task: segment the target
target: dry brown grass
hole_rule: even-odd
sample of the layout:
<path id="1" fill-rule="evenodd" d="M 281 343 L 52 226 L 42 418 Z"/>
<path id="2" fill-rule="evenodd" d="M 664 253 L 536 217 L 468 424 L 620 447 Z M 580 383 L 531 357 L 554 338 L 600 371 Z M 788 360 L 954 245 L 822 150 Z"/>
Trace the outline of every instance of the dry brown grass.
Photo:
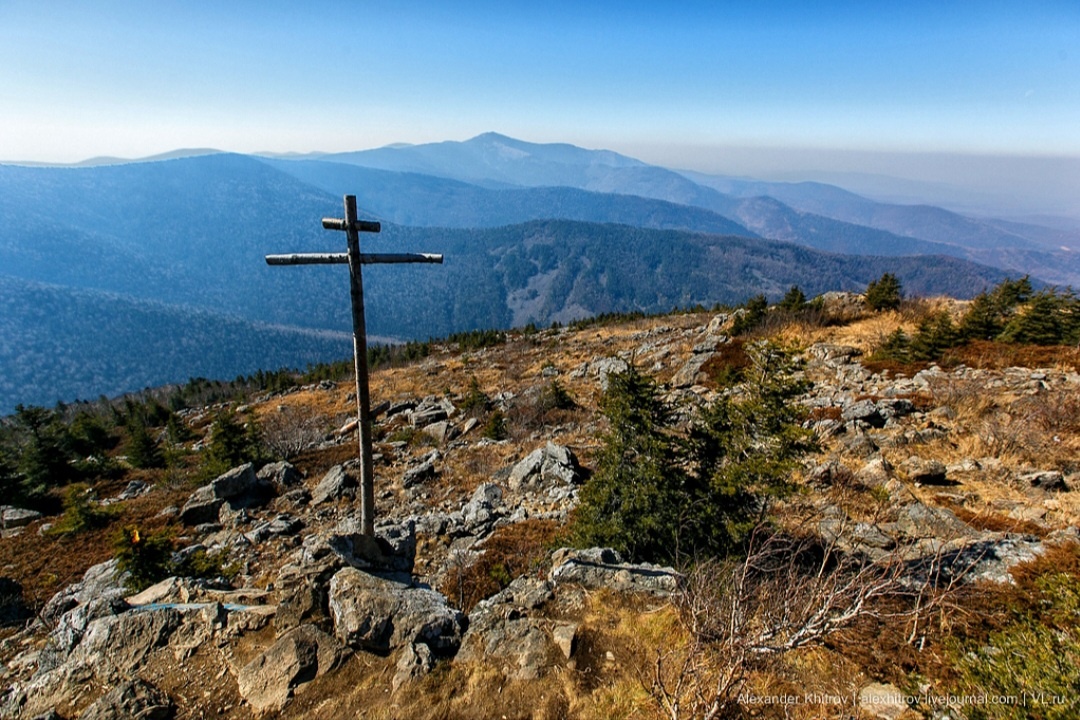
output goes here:
<path id="1" fill-rule="evenodd" d="M 973 341 L 951 350 L 946 355 L 945 361 L 957 364 L 962 363 L 971 367 L 989 369 L 1002 369 L 1010 367 L 1049 368 L 1073 372 L 1080 370 L 1080 348 L 1068 346 L 1044 346 L 1022 345 L 989 341 Z"/>
<path id="2" fill-rule="evenodd" d="M 190 490 L 175 490 L 149 494 L 111 507 L 117 508 L 117 514 L 110 516 L 107 526 L 70 535 L 37 534 L 43 520 L 32 524 L 18 536 L 0 539 L 0 575 L 12 577 L 22 584 L 24 597 L 31 609 L 38 609 L 54 594 L 67 585 L 78 581 L 89 567 L 112 558 L 112 538 L 122 526 L 135 526 L 148 533 L 159 531 L 168 526 L 168 521 L 158 515 L 161 509 L 171 504 L 182 504 Z"/>
<path id="3" fill-rule="evenodd" d="M 519 576 L 535 574 L 541 569 L 561 529 L 560 524 L 550 520 L 528 520 L 500 528 L 482 544 L 482 554 L 468 567 L 452 567 L 439 589 L 453 604 L 464 612 L 470 612 L 476 603 L 497 593 Z"/>
<path id="4" fill-rule="evenodd" d="M 397 656 L 383 657 L 361 653 L 352 657 L 340 670 L 302 687 L 294 701 L 280 714 L 280 718 L 359 717 L 388 720 L 489 720 L 496 717 L 511 720 L 538 720 L 634 718 L 653 720 L 658 716 L 634 672 L 638 662 L 646 659 L 650 648 L 664 642 L 677 642 L 671 609 L 650 612 L 642 604 L 608 593 L 589 594 L 585 606 L 574 619 L 580 623 L 578 648 L 573 663 L 556 664 L 537 680 L 510 680 L 489 664 L 439 663 L 431 673 L 393 693 L 390 689 Z M 607 660 L 610 651 L 616 659 Z"/>

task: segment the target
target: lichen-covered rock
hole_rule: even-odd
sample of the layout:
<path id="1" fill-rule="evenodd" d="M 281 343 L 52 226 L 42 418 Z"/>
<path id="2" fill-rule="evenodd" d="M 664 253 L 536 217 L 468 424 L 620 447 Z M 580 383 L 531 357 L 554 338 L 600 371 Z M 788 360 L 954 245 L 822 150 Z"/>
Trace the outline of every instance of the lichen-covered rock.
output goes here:
<path id="1" fill-rule="evenodd" d="M 1058 492 L 1067 490 L 1068 488 L 1063 475 L 1060 471 L 1037 471 L 1020 475 L 1018 479 L 1027 486 L 1043 490 L 1049 492 Z"/>
<path id="2" fill-rule="evenodd" d="M 271 485 L 280 491 L 299 486 L 304 480 L 297 469 L 290 462 L 282 461 L 265 465 L 258 471 L 257 476 L 260 480 Z"/>
<path id="3" fill-rule="evenodd" d="M 42 514 L 37 511 L 5 505 L 0 507 L 0 527 L 5 529 L 23 527 L 41 518 Z"/>
<path id="4" fill-rule="evenodd" d="M 478 535 L 486 534 L 491 528 L 496 519 L 502 515 L 502 509 L 503 491 L 493 483 L 483 483 L 474 492 L 470 500 L 462 509 L 463 520 L 467 530 Z"/>
<path id="5" fill-rule="evenodd" d="M 893 526 L 900 532 L 912 539 L 931 538 L 943 540 L 975 536 L 977 531 L 962 521 L 951 511 L 945 508 L 931 507 L 920 502 L 913 502 L 902 507 Z"/>
<path id="6" fill-rule="evenodd" d="M 646 563 L 638 564 L 625 563 L 616 551 L 608 548 L 594 548 L 586 550 L 576 550 L 564 548 L 554 552 L 549 580 L 554 583 L 571 583 L 594 589 L 605 588 L 621 592 L 641 592 L 665 597 L 677 591 L 682 584 L 683 576 L 672 568 L 659 566 Z"/>
<path id="7" fill-rule="evenodd" d="M 167 694 L 152 684 L 137 678 L 122 683 L 104 695 L 85 709 L 79 718 L 85 720 L 166 720 L 172 716 L 175 708 Z"/>
<path id="8" fill-rule="evenodd" d="M 301 625 L 281 636 L 273 645 L 242 668 L 237 675 L 238 688 L 241 695 L 258 714 L 281 710 L 291 699 L 296 688 L 334 669 L 345 655 L 345 650 L 337 640 L 312 625 Z"/>
<path id="9" fill-rule="evenodd" d="M 569 448 L 549 442 L 544 447 L 536 449 L 513 467 L 507 481 L 509 488 L 515 490 L 531 487 L 547 487 L 555 485 L 572 485 L 582 482 L 581 469 L 576 457 Z"/>
<path id="10" fill-rule="evenodd" d="M 341 465 L 336 465 L 329 470 L 320 481 L 312 494 L 311 504 L 316 505 L 353 495 L 357 486 L 356 480 L 349 475 Z"/>
<path id="11" fill-rule="evenodd" d="M 374 538 L 364 535 L 360 520 L 352 516 L 338 524 L 325 537 L 325 543 L 331 552 L 346 564 L 359 569 L 410 574 L 415 560 L 416 546 L 415 521 L 411 520 L 377 526 Z"/>
<path id="12" fill-rule="evenodd" d="M 391 650 L 409 643 L 423 642 L 435 653 L 452 654 L 460 644 L 464 621 L 463 614 L 447 605 L 445 597 L 430 589 L 411 586 L 366 573 L 351 567 L 339 571 L 330 582 L 329 605 L 336 637 L 350 647 L 381 651 Z"/>
<path id="13" fill-rule="evenodd" d="M 944 464 L 937 460 L 921 458 L 913 455 L 899 467 L 909 481 L 921 485 L 940 485 L 946 483 L 947 470 Z"/>
<path id="14" fill-rule="evenodd" d="M 873 400 L 862 400 L 846 406 L 842 409 L 841 418 L 846 422 L 859 421 L 864 422 L 871 426 L 880 428 L 884 426 L 885 422 L 885 418 L 880 414 L 878 407 Z"/>
<path id="15" fill-rule="evenodd" d="M 184 524 L 190 526 L 197 526 L 217 522 L 224 500 L 216 496 L 212 485 L 205 485 L 195 490 L 189 497 L 180 511 L 180 521 Z"/>
<path id="16" fill-rule="evenodd" d="M 415 678 L 421 677 L 431 671 L 434 667 L 435 659 L 427 645 L 421 643 L 406 645 L 396 665 L 396 671 L 391 684 L 392 690 L 396 692 L 402 685 Z"/>
<path id="17" fill-rule="evenodd" d="M 95 667 L 127 674 L 135 670 L 152 650 L 167 643 L 170 635 L 181 623 L 181 614 L 171 607 L 145 611 L 131 611 L 94 620 L 88 625 L 81 641 L 73 652 L 73 660 L 84 662 Z"/>
<path id="18" fill-rule="evenodd" d="M 469 616 L 469 626 L 454 661 L 494 663 L 508 678 L 520 680 L 537 679 L 547 668 L 557 665 L 562 652 L 548 630 L 549 622 L 531 612 L 553 598 L 552 585 L 548 582 L 534 578 L 520 577 L 498 594 L 477 604 Z"/>

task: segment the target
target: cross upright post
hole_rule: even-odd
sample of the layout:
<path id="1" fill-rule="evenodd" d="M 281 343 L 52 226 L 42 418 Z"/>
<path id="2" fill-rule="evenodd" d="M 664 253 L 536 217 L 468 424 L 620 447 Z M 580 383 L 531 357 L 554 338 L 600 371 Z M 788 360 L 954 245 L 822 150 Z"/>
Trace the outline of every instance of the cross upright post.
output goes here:
<path id="1" fill-rule="evenodd" d="M 400 263 L 442 263 L 443 255 L 410 253 L 392 254 L 361 254 L 359 243 L 359 232 L 381 232 L 381 223 L 358 220 L 355 195 L 345 195 L 344 200 L 344 219 L 322 218 L 323 228 L 346 232 L 347 254 L 334 253 L 266 255 L 266 262 L 271 265 L 322 264 L 348 264 L 350 272 L 350 288 L 353 328 L 354 364 L 356 377 L 357 419 L 361 472 L 361 522 L 363 534 L 373 538 L 375 511 L 371 416 L 363 285 L 361 268 L 365 264 Z"/>
<path id="2" fill-rule="evenodd" d="M 358 429 L 361 466 L 361 513 L 362 533 L 370 537 L 374 537 L 374 476 L 371 434 L 370 403 L 365 317 L 358 226 L 355 195 L 347 195 L 344 199 L 345 227 L 347 238 L 353 331 L 355 382 L 358 410 Z"/>

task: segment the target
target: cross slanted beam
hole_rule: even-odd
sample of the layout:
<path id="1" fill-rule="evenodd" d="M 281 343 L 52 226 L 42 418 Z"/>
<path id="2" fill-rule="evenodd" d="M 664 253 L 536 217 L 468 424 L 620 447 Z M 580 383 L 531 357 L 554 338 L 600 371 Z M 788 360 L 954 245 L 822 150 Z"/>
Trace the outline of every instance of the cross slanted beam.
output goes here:
<path id="1" fill-rule="evenodd" d="M 366 326 L 361 268 L 364 264 L 443 263 L 443 256 L 438 254 L 401 253 L 397 254 L 362 254 L 359 247 L 359 232 L 381 232 L 381 223 L 357 220 L 356 197 L 348 194 L 344 198 L 344 218 L 322 218 L 323 228 L 346 232 L 348 252 L 266 255 L 265 260 L 270 265 L 347 264 L 350 270 L 350 289 L 352 310 L 359 446 L 361 465 L 361 516 L 362 532 L 369 537 L 374 537 L 374 475 L 372 455 L 370 398 L 367 359 Z"/>

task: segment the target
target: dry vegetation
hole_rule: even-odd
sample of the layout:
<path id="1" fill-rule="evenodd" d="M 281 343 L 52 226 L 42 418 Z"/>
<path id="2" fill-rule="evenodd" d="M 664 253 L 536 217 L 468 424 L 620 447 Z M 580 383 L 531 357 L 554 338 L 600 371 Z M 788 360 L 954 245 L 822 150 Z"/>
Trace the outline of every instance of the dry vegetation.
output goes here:
<path id="1" fill-rule="evenodd" d="M 850 699 L 871 680 L 888 681 L 909 692 L 944 691 L 964 681 L 956 657 L 1006 627 L 1016 614 L 1039 612 L 1039 580 L 1057 573 L 1080 579 L 1080 550 L 1063 544 L 1014 571 L 1015 585 L 968 585 L 931 598 L 898 586 L 894 566 L 870 568 L 805 543 L 778 554 L 751 554 L 751 562 L 701 564 L 678 602 L 658 603 L 602 592 L 585 593 L 576 607 L 560 607 L 561 617 L 581 624 L 575 654 L 539 681 L 508 681 L 492 667 L 443 662 L 421 680 L 394 694 L 389 691 L 396 659 L 358 652 L 341 670 L 309 683 L 279 717 L 460 718 L 624 718 L 739 717 L 743 709 L 760 718 L 855 717 L 854 706 L 827 703 L 738 707 L 737 698 L 790 695 Z M 373 404 L 442 394 L 460 402 L 474 382 L 490 398 L 507 393 L 508 441 L 470 445 L 448 457 L 431 503 L 457 507 L 481 484 L 546 439 L 570 446 L 588 466 L 596 449 L 598 387 L 594 376 L 573 373 L 590 360 L 636 351 L 652 331 L 670 327 L 674 359 L 687 357 L 706 315 L 678 315 L 560 333 L 546 332 L 466 353 L 443 347 L 415 364 L 377 370 L 372 377 Z M 1004 469 L 1049 468 L 1075 474 L 1080 450 L 1080 400 L 1075 393 L 1056 389 L 1019 393 L 988 393 L 984 382 L 945 377 L 910 398 L 928 417 L 927 424 L 949 428 L 948 438 L 921 444 L 918 455 L 951 464 L 970 458 L 994 458 Z M 33 607 L 111 553 L 111 538 L 121 524 L 153 530 L 164 528 L 163 507 L 183 504 L 192 484 L 174 470 L 150 470 L 138 476 L 166 490 L 123 503 L 123 514 L 105 527 L 75 537 L 38 535 L 38 526 L 0 541 L 0 574 L 18 577 Z M 965 495 L 907 484 L 905 492 L 931 506 L 946 507 L 974 529 L 1045 537 L 1080 520 L 1080 501 L 1071 492 L 1038 499 L 989 465 L 978 471 L 958 471 Z M 356 455 L 350 442 L 315 451 L 311 441 L 351 419 L 350 382 L 334 389 L 297 392 L 255 405 L 250 411 L 276 455 L 290 458 L 310 482 Z M 521 575 L 540 573 L 563 528 L 551 521 L 532 520 L 498 529 L 484 544 L 481 559 L 456 566 L 440 589 L 465 612 Z M 911 332 L 933 311 L 961 313 L 964 305 L 936 298 L 840 325 L 797 321 L 773 330 L 788 344 L 828 343 L 855 346 L 868 355 L 899 327 Z M 1013 367 L 1080 370 L 1080 350 L 974 342 L 951 351 L 940 364 L 1000 372 Z M 890 502 L 851 481 L 820 491 L 854 521 L 875 522 L 888 518 Z M 748 364 L 741 340 L 724 345 L 704 369 L 713 391 Z M 789 531 L 816 519 L 804 495 L 778 506 L 787 515 L 777 525 Z M 929 364 L 863 363 L 869 372 L 911 377 Z M 576 405 L 553 409 L 541 400 L 553 376 Z M 395 503 L 402 493 L 389 478 L 402 468 L 385 459 L 376 493 L 389 490 Z M 171 690 L 198 693 L 198 680 L 173 667 Z M 195 655 L 189 669 L 226 673 L 208 651 Z M 884 459 L 899 467 L 913 452 L 909 446 L 883 448 Z M 223 691 L 205 706 L 236 708 L 239 699 Z M 388 424 L 380 429 L 376 452 L 387 444 L 401 428 Z M 838 406 L 814 409 L 810 420 L 839 419 Z M 679 363 L 670 359 L 654 374 L 669 381 Z M 123 489 L 116 482 L 98 487 L 103 498 Z M 190 423 L 193 432 L 206 431 L 208 413 Z M 431 449 L 414 434 L 413 456 Z M 421 537 L 420 556 L 439 541 Z"/>

